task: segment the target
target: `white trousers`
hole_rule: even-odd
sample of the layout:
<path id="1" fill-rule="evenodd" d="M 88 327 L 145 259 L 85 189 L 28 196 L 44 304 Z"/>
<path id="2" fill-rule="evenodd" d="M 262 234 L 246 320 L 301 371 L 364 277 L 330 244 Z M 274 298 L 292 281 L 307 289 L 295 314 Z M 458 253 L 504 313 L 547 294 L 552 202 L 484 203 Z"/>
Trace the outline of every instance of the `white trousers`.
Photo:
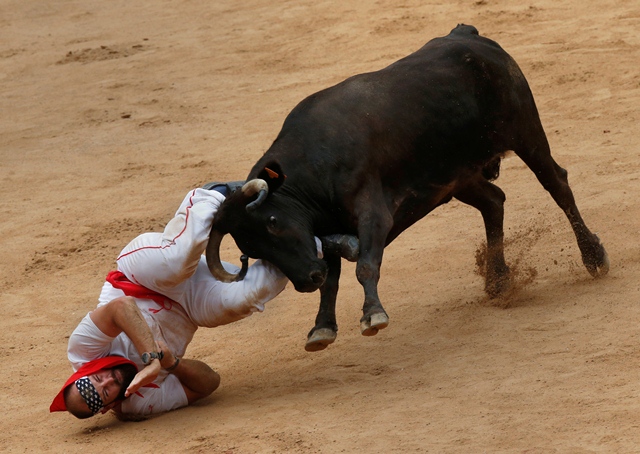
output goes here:
<path id="1" fill-rule="evenodd" d="M 132 281 L 158 292 L 179 303 L 197 326 L 213 327 L 237 321 L 256 311 L 264 311 L 264 304 L 279 294 L 289 281 L 278 269 L 269 263 L 259 260 L 250 266 L 246 276 L 241 282 L 222 283 L 212 276 L 202 255 L 205 251 L 215 214 L 224 197 L 216 191 L 198 188 L 187 194 L 173 218 L 162 233 L 146 233 L 137 237 L 124 248 L 117 260 L 117 268 Z M 237 272 L 239 267 L 226 263 L 222 263 L 230 272 Z"/>

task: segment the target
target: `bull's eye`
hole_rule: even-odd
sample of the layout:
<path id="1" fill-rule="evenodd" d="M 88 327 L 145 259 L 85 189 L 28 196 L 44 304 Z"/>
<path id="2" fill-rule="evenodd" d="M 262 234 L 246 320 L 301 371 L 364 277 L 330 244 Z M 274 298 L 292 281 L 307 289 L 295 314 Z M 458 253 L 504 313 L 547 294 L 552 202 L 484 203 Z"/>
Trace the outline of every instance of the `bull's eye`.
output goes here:
<path id="1" fill-rule="evenodd" d="M 268 222 L 268 226 L 271 228 L 275 228 L 277 225 L 277 221 L 276 217 L 272 215 L 272 216 L 269 217 Z"/>

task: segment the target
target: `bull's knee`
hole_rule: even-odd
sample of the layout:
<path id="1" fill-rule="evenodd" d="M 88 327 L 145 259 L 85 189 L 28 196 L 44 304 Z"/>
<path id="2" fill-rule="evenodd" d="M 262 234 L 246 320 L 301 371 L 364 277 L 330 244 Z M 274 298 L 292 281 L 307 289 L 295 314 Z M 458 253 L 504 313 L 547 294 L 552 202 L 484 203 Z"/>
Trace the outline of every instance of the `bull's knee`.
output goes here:
<path id="1" fill-rule="evenodd" d="M 356 275 L 359 282 L 363 285 L 370 282 L 377 282 L 379 278 L 379 267 L 375 267 L 368 262 L 363 262 L 359 261 L 356 268 Z"/>

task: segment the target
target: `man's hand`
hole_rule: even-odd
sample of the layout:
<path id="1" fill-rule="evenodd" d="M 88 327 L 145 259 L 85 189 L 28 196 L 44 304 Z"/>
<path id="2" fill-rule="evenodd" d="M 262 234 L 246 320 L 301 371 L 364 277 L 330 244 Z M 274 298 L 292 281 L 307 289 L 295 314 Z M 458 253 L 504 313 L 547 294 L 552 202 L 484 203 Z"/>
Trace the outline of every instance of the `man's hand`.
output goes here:
<path id="1" fill-rule="evenodd" d="M 134 378 L 128 387 L 125 392 L 125 397 L 128 397 L 132 394 L 138 391 L 138 389 L 144 386 L 153 382 L 157 377 L 162 367 L 159 359 L 154 359 L 150 364 L 136 374 Z"/>

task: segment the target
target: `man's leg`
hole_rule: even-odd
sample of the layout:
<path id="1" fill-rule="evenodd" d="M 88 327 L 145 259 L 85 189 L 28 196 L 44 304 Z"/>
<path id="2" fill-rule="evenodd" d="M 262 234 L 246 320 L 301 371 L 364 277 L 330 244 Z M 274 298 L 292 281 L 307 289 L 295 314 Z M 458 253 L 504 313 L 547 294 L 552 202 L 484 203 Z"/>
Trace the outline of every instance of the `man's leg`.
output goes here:
<path id="1" fill-rule="evenodd" d="M 131 280 L 161 293 L 165 290 L 175 286 L 192 276 L 206 247 L 214 215 L 224 198 L 219 192 L 200 189 L 195 189 L 186 196 L 173 218 L 166 226 L 162 234 L 143 234 L 136 238 L 125 248 L 117 259 L 118 267 Z"/>

